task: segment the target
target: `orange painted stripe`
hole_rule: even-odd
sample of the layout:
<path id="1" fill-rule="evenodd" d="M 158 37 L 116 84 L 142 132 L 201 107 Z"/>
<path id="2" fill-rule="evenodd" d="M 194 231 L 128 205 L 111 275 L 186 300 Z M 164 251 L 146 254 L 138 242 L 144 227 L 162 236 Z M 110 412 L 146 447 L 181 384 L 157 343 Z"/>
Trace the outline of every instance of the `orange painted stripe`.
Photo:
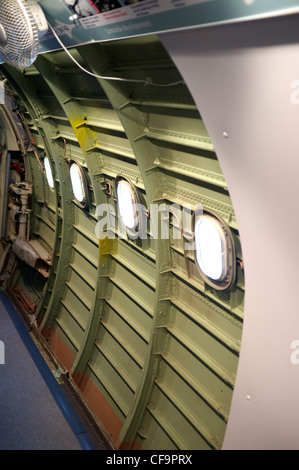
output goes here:
<path id="1" fill-rule="evenodd" d="M 97 387 L 88 374 L 78 374 L 72 375 L 75 382 L 87 403 L 117 447 L 122 450 L 143 450 L 139 442 L 120 442 L 118 438 L 123 426 L 123 423 L 117 415 L 107 400 Z M 50 347 L 57 359 L 66 370 L 70 373 L 76 357 L 63 341 L 58 332 L 52 329 L 44 328 L 42 332 Z"/>
<path id="2" fill-rule="evenodd" d="M 50 347 L 57 359 L 64 368 L 68 371 L 70 371 L 75 360 L 75 356 L 71 350 L 67 346 L 62 339 L 57 331 L 48 328 L 42 330 L 42 334 L 46 339 Z"/>
<path id="3" fill-rule="evenodd" d="M 123 424 L 110 405 L 106 399 L 102 394 L 88 375 L 84 374 L 81 378 L 80 382 L 79 387 L 83 395 L 87 401 L 89 405 L 93 411 L 99 419 L 105 429 L 117 447 L 121 446 L 119 440 L 118 442 L 118 437 L 121 431 Z"/>

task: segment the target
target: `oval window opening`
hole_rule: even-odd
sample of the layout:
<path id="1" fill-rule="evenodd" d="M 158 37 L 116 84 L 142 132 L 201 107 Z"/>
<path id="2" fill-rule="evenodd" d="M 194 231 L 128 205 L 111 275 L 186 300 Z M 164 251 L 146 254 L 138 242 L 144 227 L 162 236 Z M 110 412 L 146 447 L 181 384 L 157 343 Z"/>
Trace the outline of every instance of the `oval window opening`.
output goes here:
<path id="1" fill-rule="evenodd" d="M 78 163 L 74 162 L 73 162 L 70 167 L 70 175 L 72 186 L 73 192 L 75 199 L 79 202 L 82 207 L 86 206 L 88 201 L 87 190 L 87 185 L 84 173 L 81 167 Z"/>
<path id="2" fill-rule="evenodd" d="M 122 180 L 118 183 L 117 190 L 117 196 L 119 211 L 122 220 L 126 227 L 130 229 L 134 229 L 136 225 L 136 217 L 135 206 L 136 204 L 133 191 L 130 184 L 126 180 Z"/>
<path id="3" fill-rule="evenodd" d="M 203 214 L 196 219 L 194 231 L 195 237 L 196 260 L 198 268 L 206 282 L 213 287 L 219 290 L 224 290 L 229 288 L 234 283 L 236 270 L 235 266 L 236 262 L 234 243 L 232 235 L 230 230 L 223 221 L 211 215 Z"/>
<path id="4" fill-rule="evenodd" d="M 47 177 L 48 184 L 51 189 L 54 189 L 54 181 L 51 167 L 48 156 L 47 158 L 46 156 L 44 159 L 44 164 L 46 175 L 46 179 Z"/>
<path id="5" fill-rule="evenodd" d="M 139 199 L 137 191 L 131 182 L 124 177 L 118 175 L 116 178 L 116 188 L 117 200 L 119 215 L 120 219 L 127 229 L 129 236 L 135 238 L 137 235 L 137 233 L 140 229 L 140 223 L 142 223 L 142 218 L 139 213 L 140 207 Z"/>

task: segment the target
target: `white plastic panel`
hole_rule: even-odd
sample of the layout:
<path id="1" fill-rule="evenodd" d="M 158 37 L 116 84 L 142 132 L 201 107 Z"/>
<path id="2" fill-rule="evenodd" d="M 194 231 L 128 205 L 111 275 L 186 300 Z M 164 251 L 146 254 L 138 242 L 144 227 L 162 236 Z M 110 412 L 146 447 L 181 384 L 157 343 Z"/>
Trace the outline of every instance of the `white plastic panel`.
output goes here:
<path id="1" fill-rule="evenodd" d="M 245 319 L 237 380 L 223 449 L 299 449 L 299 366 L 294 358 L 296 351 L 290 347 L 299 336 L 298 293 L 297 278 L 299 227 L 298 209 L 299 139 L 299 106 L 296 106 L 294 83 L 299 77 L 298 59 L 299 55 L 298 16 L 194 30 L 159 36 L 179 69 L 196 102 L 213 143 L 229 188 L 240 231 L 245 267 Z"/>

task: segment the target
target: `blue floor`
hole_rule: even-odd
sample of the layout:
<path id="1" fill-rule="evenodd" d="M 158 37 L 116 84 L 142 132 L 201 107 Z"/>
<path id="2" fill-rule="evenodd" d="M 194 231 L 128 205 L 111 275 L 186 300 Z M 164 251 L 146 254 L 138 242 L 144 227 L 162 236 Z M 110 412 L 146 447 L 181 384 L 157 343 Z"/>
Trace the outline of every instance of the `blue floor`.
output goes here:
<path id="1" fill-rule="evenodd" d="M 95 446 L 58 383 L 35 345 L 19 316 L 5 293 L 0 293 L 0 341 L 4 343 L 5 349 L 5 360 L 1 361 L 0 354 L 0 450 L 94 450 Z"/>

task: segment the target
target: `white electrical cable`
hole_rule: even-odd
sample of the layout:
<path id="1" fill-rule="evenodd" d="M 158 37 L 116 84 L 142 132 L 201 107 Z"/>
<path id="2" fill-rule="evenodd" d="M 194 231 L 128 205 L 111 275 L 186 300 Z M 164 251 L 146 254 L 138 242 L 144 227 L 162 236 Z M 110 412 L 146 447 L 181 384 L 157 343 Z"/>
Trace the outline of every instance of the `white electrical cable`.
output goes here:
<path id="1" fill-rule="evenodd" d="M 52 31 L 55 37 L 59 43 L 68 55 L 72 60 L 81 70 L 90 75 L 96 78 L 107 80 L 121 81 L 125 82 L 144 83 L 145 86 L 150 85 L 160 87 L 169 87 L 178 85 L 182 84 L 186 83 L 182 80 L 175 82 L 167 84 L 158 84 L 151 81 L 153 80 L 149 77 L 144 80 L 132 79 L 128 79 L 116 77 L 104 76 L 95 74 L 89 71 L 82 66 L 81 65 L 72 55 L 61 41 L 53 27 L 48 23 L 50 28 Z"/>

